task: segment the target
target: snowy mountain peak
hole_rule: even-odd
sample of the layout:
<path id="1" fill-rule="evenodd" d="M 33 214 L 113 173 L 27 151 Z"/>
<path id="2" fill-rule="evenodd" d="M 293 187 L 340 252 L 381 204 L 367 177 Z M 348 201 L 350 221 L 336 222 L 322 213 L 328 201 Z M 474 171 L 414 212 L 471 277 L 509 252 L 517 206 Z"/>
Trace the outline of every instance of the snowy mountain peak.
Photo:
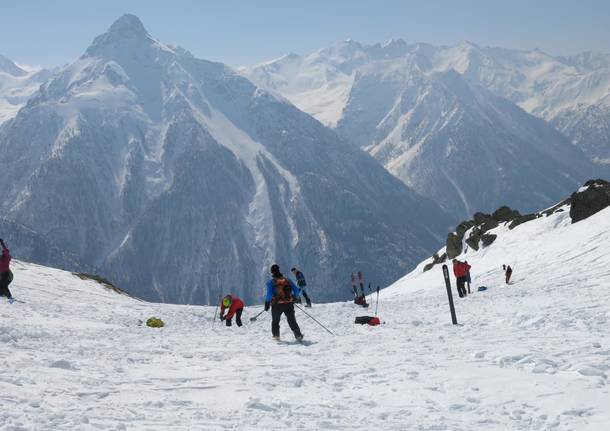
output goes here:
<path id="1" fill-rule="evenodd" d="M 28 73 L 18 66 L 11 60 L 1 55 L 0 56 L 0 73 L 4 72 L 16 77 L 24 76 Z"/>
<path id="2" fill-rule="evenodd" d="M 125 14 L 116 20 L 110 27 L 108 31 L 109 34 L 114 34 L 119 35 L 126 38 L 141 37 L 150 37 L 143 24 L 137 16 L 130 14 Z"/>
<path id="3" fill-rule="evenodd" d="M 91 56 L 98 56 L 109 53 L 116 48 L 123 50 L 130 48 L 134 49 L 142 49 L 148 46 L 161 46 L 147 31 L 139 18 L 134 15 L 126 14 L 116 20 L 110 27 L 107 32 L 95 38 L 93 43 L 87 50 L 86 55 Z"/>

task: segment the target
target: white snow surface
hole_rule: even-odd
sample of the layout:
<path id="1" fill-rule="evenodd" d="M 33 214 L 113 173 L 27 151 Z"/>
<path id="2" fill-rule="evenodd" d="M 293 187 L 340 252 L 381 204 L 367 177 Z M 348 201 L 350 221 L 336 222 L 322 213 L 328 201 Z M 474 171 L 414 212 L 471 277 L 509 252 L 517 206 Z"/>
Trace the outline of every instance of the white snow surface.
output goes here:
<path id="1" fill-rule="evenodd" d="M 26 303 L 0 303 L 0 430 L 65 430 L 122 429 L 137 430 L 304 429 L 365 430 L 371 429 L 418 430 L 603 430 L 610 421 L 610 398 L 608 380 L 610 369 L 610 255 L 606 249 L 610 236 L 610 207 L 583 221 L 572 225 L 567 210 L 526 223 L 510 231 L 503 224 L 494 230 L 499 238 L 488 248 L 462 255 L 472 266 L 473 286 L 489 287 L 464 299 L 455 298 L 459 326 L 452 327 L 440 265 L 423 274 L 422 265 L 380 294 L 379 313 L 385 324 L 377 327 L 353 325 L 355 315 L 373 315 L 374 309 L 363 310 L 350 303 L 318 304 L 307 310 L 336 333 L 332 337 L 297 309 L 297 317 L 307 341 L 297 345 L 282 320 L 282 343 L 270 338 L 270 315 L 264 314 L 253 324 L 248 319 L 262 309 L 258 306 L 245 308 L 245 326 L 227 328 L 213 321 L 214 307 L 144 303 L 114 292 L 93 281 L 84 281 L 67 272 L 14 261 L 13 294 Z M 163 319 L 167 327 L 155 330 L 139 323 L 152 315 Z M 505 286 L 501 269 L 503 263 L 513 266 L 513 283 Z M 309 288 L 314 301 L 317 287 Z"/>

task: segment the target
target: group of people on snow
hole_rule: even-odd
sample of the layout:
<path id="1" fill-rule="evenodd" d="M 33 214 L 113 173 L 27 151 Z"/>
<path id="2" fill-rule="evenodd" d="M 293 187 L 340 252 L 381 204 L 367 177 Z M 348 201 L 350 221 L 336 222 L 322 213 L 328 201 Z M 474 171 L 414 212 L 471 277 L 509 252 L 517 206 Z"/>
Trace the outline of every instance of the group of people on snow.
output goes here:
<path id="1" fill-rule="evenodd" d="M 282 314 L 285 315 L 289 326 L 298 342 L 303 339 L 303 335 L 296 320 L 294 304 L 301 303 L 300 295 L 302 294 L 306 302 L 306 307 L 312 307 L 311 300 L 306 291 L 307 284 L 304 274 L 294 266 L 291 270 L 297 281 L 296 285 L 292 280 L 282 274 L 278 265 L 274 263 L 270 269 L 271 277 L 266 284 L 265 305 L 263 310 L 267 311 L 271 310 L 272 319 L 271 328 L 273 338 L 279 340 L 280 336 L 280 322 Z M 220 306 L 220 320 L 225 322 L 226 326 L 232 326 L 232 320 L 234 316 L 238 327 L 242 326 L 241 318 L 245 304 L 243 300 L 232 294 L 228 294 L 223 297 Z"/>
<path id="2" fill-rule="evenodd" d="M 453 259 L 453 271 L 456 278 L 456 282 L 459 298 L 465 297 L 471 293 L 470 286 L 471 282 L 470 271 L 471 267 L 467 261 L 462 262 L 456 259 Z M 466 284 L 468 289 L 466 291 Z"/>
<path id="3" fill-rule="evenodd" d="M 471 278 L 470 271 L 472 267 L 467 261 L 460 261 L 457 259 L 453 259 L 453 270 L 455 278 L 459 297 L 461 298 L 466 296 L 471 293 Z M 505 277 L 505 283 L 509 285 L 512 274 L 512 269 L 510 265 L 502 265 Z"/>

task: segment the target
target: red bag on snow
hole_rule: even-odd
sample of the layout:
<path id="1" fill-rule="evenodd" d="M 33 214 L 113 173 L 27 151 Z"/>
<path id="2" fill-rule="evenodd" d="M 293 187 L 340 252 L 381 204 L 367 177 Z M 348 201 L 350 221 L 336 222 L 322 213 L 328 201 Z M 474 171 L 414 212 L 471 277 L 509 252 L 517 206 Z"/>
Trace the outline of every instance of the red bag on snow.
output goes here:
<path id="1" fill-rule="evenodd" d="M 377 317 L 373 317 L 368 321 L 368 325 L 375 326 L 380 324 L 381 323 L 379 318 Z"/>

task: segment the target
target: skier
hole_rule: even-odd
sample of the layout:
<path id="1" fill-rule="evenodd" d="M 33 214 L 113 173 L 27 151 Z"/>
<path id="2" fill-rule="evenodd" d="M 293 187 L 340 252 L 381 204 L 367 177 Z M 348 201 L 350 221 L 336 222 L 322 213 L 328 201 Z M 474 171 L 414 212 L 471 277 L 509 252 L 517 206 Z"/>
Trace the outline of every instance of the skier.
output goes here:
<path id="1" fill-rule="evenodd" d="M 272 318 L 272 335 L 274 339 L 280 340 L 280 323 L 281 315 L 285 314 L 289 325 L 297 341 L 301 341 L 303 337 L 295 317 L 294 300 L 298 295 L 298 289 L 294 283 L 288 278 L 283 276 L 278 265 L 274 263 L 270 269 L 272 277 L 266 285 L 265 312 L 271 308 Z"/>
<path id="2" fill-rule="evenodd" d="M 236 318 L 236 322 L 238 327 L 242 326 L 241 316 L 244 308 L 244 303 L 241 299 L 236 296 L 228 294 L 224 297 L 221 304 L 220 311 L 220 320 L 226 322 L 226 326 L 232 326 L 232 317 L 235 316 Z M 228 309 L 226 316 L 224 314 L 225 309 Z"/>
<path id="3" fill-rule="evenodd" d="M 6 296 L 9 300 L 13 300 L 12 295 L 8 287 L 10 283 L 10 274 L 11 276 L 9 265 L 10 267 L 11 256 L 9 250 L 2 239 L 0 239 L 0 244 L 2 248 L 2 253 L 0 257 L 0 296 Z"/>
<path id="4" fill-rule="evenodd" d="M 466 274 L 470 267 L 470 266 L 456 259 L 453 259 L 453 271 L 456 278 L 456 283 L 458 291 L 459 297 L 463 297 L 468 296 L 464 285 L 466 281 Z"/>
<path id="5" fill-rule="evenodd" d="M 509 284 L 512 273 L 512 269 L 509 264 L 507 267 L 506 265 L 502 265 L 505 275 L 505 280 L 506 284 Z"/>
<path id="6" fill-rule="evenodd" d="M 466 276 L 465 282 L 467 286 L 467 290 L 468 294 L 471 294 L 471 290 L 470 288 L 471 282 L 471 278 L 470 271 L 471 267 L 466 260 L 464 263 L 466 266 Z"/>
<path id="7" fill-rule="evenodd" d="M 299 270 L 295 267 L 294 266 L 291 270 L 292 273 L 295 277 L 301 294 L 302 294 L 306 301 L 306 307 L 311 307 L 312 305 L 311 301 L 305 289 L 307 285 L 304 274 Z"/>

